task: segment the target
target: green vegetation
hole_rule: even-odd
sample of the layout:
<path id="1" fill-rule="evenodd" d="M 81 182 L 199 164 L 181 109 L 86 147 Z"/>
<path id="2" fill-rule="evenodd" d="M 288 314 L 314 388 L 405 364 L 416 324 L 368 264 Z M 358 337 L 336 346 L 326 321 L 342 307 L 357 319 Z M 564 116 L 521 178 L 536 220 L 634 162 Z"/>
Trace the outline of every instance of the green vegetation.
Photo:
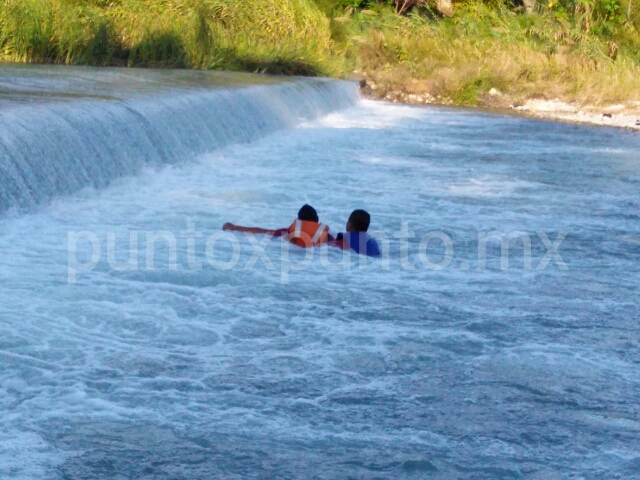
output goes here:
<path id="1" fill-rule="evenodd" d="M 493 88 L 507 94 L 511 101 L 534 97 L 565 100 L 597 104 L 640 99 L 640 36 L 632 21 L 626 22 L 626 9 L 615 0 L 575 0 L 567 0 L 567 4 L 557 3 L 537 6 L 534 13 L 496 1 L 490 2 L 469 1 L 456 3 L 454 17 L 441 18 L 428 8 L 405 17 L 395 15 L 388 9 L 378 8 L 352 13 L 341 21 L 348 26 L 350 40 L 346 45 L 347 54 L 356 64 L 359 71 L 380 86 L 382 96 L 388 91 L 411 93 L 423 93 L 450 98 L 455 104 L 472 105 L 497 100 L 487 98 L 487 93 Z"/>
<path id="2" fill-rule="evenodd" d="M 377 84 L 376 93 L 383 96 L 390 92 L 428 94 L 467 106 L 489 102 L 487 94 L 493 87 L 506 94 L 510 101 L 534 97 L 563 99 L 595 104 L 640 99 L 640 0 L 556 0 L 535 4 L 528 0 L 463 0 L 453 3 L 452 12 L 442 8 L 441 0 L 197 0 L 0 0 L 0 61 L 241 70 L 283 74 L 347 76 L 355 71 Z"/>
<path id="3" fill-rule="evenodd" d="M 242 70 L 305 75 L 340 73 L 330 52 L 331 42 L 328 19 L 309 0 L 0 0 L 0 58 L 8 61 L 80 64 Z"/>

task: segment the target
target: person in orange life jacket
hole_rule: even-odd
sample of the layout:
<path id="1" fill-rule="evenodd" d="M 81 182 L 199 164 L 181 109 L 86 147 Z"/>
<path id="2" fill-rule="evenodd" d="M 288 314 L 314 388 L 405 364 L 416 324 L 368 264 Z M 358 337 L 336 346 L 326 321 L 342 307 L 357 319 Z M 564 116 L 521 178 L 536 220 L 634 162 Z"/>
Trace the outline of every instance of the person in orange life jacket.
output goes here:
<path id="1" fill-rule="evenodd" d="M 338 234 L 336 240 L 330 241 L 330 244 L 346 250 L 351 250 L 356 253 L 373 257 L 377 257 L 381 256 L 381 252 L 380 247 L 377 241 L 366 233 L 370 224 L 370 214 L 363 210 L 354 210 L 350 216 L 346 226 L 346 232 Z"/>
<path id="2" fill-rule="evenodd" d="M 308 248 L 313 247 L 336 239 L 329 234 L 329 228 L 319 222 L 319 218 L 315 209 L 309 205 L 305 205 L 299 210 L 297 219 L 289 227 L 273 230 L 256 227 L 245 227 L 226 222 L 223 226 L 223 230 L 228 231 L 234 231 L 257 234 L 263 234 L 270 235 L 274 237 L 283 237 L 292 243 L 303 248 Z"/>

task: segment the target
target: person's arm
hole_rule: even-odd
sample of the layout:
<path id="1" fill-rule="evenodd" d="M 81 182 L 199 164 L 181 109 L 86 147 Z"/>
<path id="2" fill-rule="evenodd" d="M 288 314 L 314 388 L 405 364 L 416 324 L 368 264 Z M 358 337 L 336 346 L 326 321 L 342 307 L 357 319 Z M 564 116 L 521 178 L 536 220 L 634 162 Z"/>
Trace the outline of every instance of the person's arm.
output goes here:
<path id="1" fill-rule="evenodd" d="M 331 246 L 347 250 L 349 249 L 349 245 L 346 242 L 344 238 L 342 233 L 338 233 L 336 237 L 331 236 L 328 240 L 328 244 Z"/>
<path id="2" fill-rule="evenodd" d="M 227 222 L 222 227 L 224 231 L 235 231 L 248 233 L 259 234 L 263 234 L 275 236 L 281 236 L 281 230 L 284 229 L 275 230 L 265 229 L 257 227 L 246 227 L 232 224 Z"/>

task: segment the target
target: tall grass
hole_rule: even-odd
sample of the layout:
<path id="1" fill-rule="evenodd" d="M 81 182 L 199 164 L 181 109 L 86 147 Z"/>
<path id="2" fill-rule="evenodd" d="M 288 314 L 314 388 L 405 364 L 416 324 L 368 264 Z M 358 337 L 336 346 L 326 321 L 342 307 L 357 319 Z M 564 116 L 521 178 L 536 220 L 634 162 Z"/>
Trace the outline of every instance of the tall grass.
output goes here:
<path id="1" fill-rule="evenodd" d="M 356 70 L 379 84 L 381 93 L 392 90 L 408 93 L 428 93 L 445 97 L 458 104 L 471 105 L 480 103 L 491 88 L 497 88 L 515 100 L 533 97 L 545 97 L 597 104 L 640 98 L 640 0 L 546 0 L 533 15 L 513 6 L 518 0 L 457 0 L 453 18 L 442 18 L 428 8 L 414 11 L 408 16 L 397 16 L 387 0 L 0 0 L 0 61 L 245 70 L 281 74 L 346 76 Z"/>
<path id="2" fill-rule="evenodd" d="M 635 29 L 622 23 L 596 22 L 587 29 L 574 17 L 565 17 L 543 7 L 536 15 L 516 12 L 500 4 L 490 7 L 483 3 L 458 4 L 455 17 L 445 19 L 415 15 L 403 18 L 381 10 L 358 13 L 348 20 L 352 41 L 349 47 L 358 69 L 379 84 L 383 90 L 392 90 L 410 93 L 429 93 L 450 98 L 457 104 L 476 105 L 492 87 L 519 99 L 534 97 L 561 98 L 565 100 L 596 104 L 640 99 L 640 37 Z"/>
<path id="3" fill-rule="evenodd" d="M 336 74 L 336 61 L 331 56 L 331 38 L 329 19 L 309 0 L 14 0 L 0 0 L 0 59 L 7 61 L 79 64 L 239 69 L 274 73 L 305 74 Z"/>

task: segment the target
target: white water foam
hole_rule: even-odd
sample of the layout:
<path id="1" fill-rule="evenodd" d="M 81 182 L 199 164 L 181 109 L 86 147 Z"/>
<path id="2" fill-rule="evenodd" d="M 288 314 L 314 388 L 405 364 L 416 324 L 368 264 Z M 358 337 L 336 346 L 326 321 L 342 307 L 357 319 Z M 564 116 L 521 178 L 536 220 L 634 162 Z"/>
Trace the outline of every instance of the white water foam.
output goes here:
<path id="1" fill-rule="evenodd" d="M 142 169 L 137 176 L 117 179 L 107 188 L 63 196 L 29 214 L 0 220 L 0 373 L 1 403 L 0 472 L 3 478 L 302 478 L 576 478 L 637 477 L 637 431 L 640 378 L 638 374 L 638 245 L 618 238 L 637 237 L 638 168 L 622 176 L 611 171 L 620 156 L 604 157 L 607 146 L 637 153 L 637 136 L 465 112 L 364 102 L 356 107 L 248 144 L 227 146 L 174 166 Z M 380 260 L 369 260 L 363 271 L 353 256 L 348 271 L 328 271 L 319 255 L 338 263 L 341 253 L 322 247 L 306 270 L 291 272 L 289 284 L 281 283 L 281 243 L 274 239 L 265 248 L 276 270 L 270 270 L 259 261 L 250 271 L 242 268 L 254 253 L 247 237 L 237 236 L 241 249 L 238 267 L 224 272 L 209 267 L 205 257 L 205 242 L 226 221 L 274 228 L 287 226 L 305 201 L 312 204 L 335 230 L 342 230 L 351 209 L 365 208 L 372 213 L 372 228 L 390 236 L 389 268 Z M 562 272 L 553 261 L 545 271 L 522 270 L 522 247 L 513 245 L 509 270 L 499 270 L 499 245 L 488 248 L 488 269 L 477 270 L 477 233 L 494 229 L 532 233 L 534 270 L 546 251 L 534 232 L 569 232 L 559 251 L 570 269 Z M 411 260 L 417 260 L 419 238 L 430 230 L 444 230 L 454 241 L 452 266 L 442 271 L 404 270 L 395 231 L 406 221 L 417 236 L 409 241 Z M 93 231 L 101 242 L 101 260 L 93 271 L 78 271 L 76 284 L 67 284 L 68 231 Z M 168 269 L 168 248 L 159 240 L 153 270 L 145 269 L 145 233 L 171 231 L 177 238 L 178 268 Z M 115 233 L 117 261 L 126 262 L 130 231 L 140 231 L 137 271 L 113 271 L 106 259 L 107 233 Z M 188 268 L 186 239 L 180 237 L 192 221 L 204 236 L 196 240 L 196 260 L 203 263 L 202 271 Z M 77 255 L 82 262 L 90 258 L 90 243 L 80 240 Z M 230 257 L 230 245 L 221 241 L 214 252 L 222 261 Z M 436 262 L 443 249 L 434 241 L 428 252 Z M 582 152 L 577 157 L 564 157 L 567 148 Z M 291 258 L 300 262 L 304 253 L 291 250 Z"/>

